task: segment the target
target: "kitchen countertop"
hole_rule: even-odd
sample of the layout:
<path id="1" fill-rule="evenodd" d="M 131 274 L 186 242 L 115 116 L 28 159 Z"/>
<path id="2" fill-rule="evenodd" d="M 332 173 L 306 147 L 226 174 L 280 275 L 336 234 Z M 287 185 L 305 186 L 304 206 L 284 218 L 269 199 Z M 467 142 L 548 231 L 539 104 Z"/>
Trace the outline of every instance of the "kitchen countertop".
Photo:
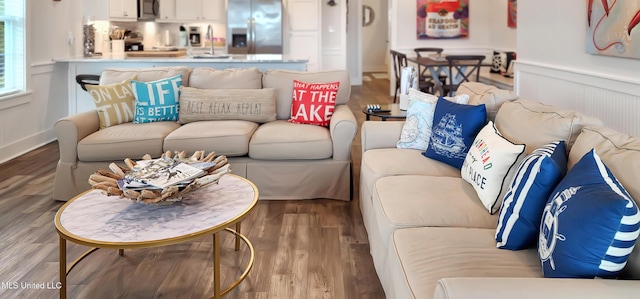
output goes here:
<path id="1" fill-rule="evenodd" d="M 132 57 L 113 59 L 109 53 L 101 56 L 87 57 L 68 57 L 55 59 L 56 62 L 84 62 L 88 63 L 95 62 L 167 62 L 182 62 L 186 63 L 203 62 L 222 62 L 245 63 L 304 63 L 308 62 L 308 58 L 300 57 L 295 57 L 290 55 L 272 54 L 251 54 L 247 55 L 233 54 L 226 58 L 192 58 L 187 56 L 177 57 Z"/>

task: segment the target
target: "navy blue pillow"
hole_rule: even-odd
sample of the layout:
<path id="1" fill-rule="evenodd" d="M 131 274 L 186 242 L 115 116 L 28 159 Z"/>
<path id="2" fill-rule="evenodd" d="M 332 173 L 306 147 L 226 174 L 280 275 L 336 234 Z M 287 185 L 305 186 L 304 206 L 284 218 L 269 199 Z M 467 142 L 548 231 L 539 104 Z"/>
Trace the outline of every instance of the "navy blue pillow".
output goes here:
<path id="1" fill-rule="evenodd" d="M 624 188 L 601 160 L 593 149 L 574 166 L 554 190 L 544 210 L 541 221 L 538 247 L 538 251 L 545 277 L 578 278 L 615 278 L 626 264 L 627 260 L 633 249 L 640 230 L 640 216 L 637 205 Z"/>
<path id="2" fill-rule="evenodd" d="M 541 216 L 548 199 L 555 187 L 565 175 L 567 166 L 566 148 L 564 141 L 556 141 L 536 149 L 521 162 L 504 197 L 500 212 L 496 234 L 497 247 L 503 249 L 518 250 L 535 246 L 539 232 Z"/>
<path id="3" fill-rule="evenodd" d="M 427 150 L 422 155 L 448 164 L 461 169 L 467 153 L 479 131 L 483 128 L 487 121 L 486 105 L 467 105 L 454 103 L 439 97 L 435 109 L 432 128 L 432 132 Z"/>

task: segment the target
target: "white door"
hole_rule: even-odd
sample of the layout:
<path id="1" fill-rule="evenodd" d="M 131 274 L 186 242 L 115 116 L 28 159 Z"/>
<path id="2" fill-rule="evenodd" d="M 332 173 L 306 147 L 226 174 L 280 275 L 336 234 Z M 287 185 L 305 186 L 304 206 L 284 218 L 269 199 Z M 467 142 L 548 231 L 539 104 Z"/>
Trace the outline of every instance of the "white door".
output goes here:
<path id="1" fill-rule="evenodd" d="M 364 72 L 387 72 L 388 68 L 387 64 L 389 60 L 388 45 L 388 0 L 362 0 L 363 13 L 362 28 L 362 68 Z"/>

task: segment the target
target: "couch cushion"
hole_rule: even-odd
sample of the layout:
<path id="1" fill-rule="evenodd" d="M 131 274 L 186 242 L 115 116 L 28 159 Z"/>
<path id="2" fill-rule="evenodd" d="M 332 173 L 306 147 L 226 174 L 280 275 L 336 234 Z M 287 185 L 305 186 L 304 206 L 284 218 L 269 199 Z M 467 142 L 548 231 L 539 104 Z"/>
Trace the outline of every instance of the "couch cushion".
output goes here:
<path id="1" fill-rule="evenodd" d="M 564 140 L 568 151 L 581 131 L 582 127 L 592 125 L 602 125 L 601 121 L 595 118 L 584 115 L 572 110 L 562 109 L 531 100 L 520 99 L 518 100 L 504 103 L 498 112 L 495 123 L 498 129 L 504 137 L 515 143 L 526 145 L 526 154 L 532 153 L 530 152 L 553 141 Z"/>
<path id="2" fill-rule="evenodd" d="M 189 76 L 191 72 L 191 68 L 182 66 L 173 66 L 169 67 L 138 68 L 108 68 L 103 70 L 100 77 L 100 85 L 110 84 L 119 82 L 136 76 L 136 80 L 145 82 L 154 81 L 178 75 L 182 75 L 182 86 L 189 86 Z"/>
<path id="3" fill-rule="evenodd" d="M 208 67 L 196 67 L 192 70 L 188 86 L 197 88 L 208 89 L 257 89 L 262 88 L 262 72 L 257 68 L 242 68 L 216 69 Z"/>
<path id="4" fill-rule="evenodd" d="M 587 152 L 594 148 L 602 160 L 625 188 L 629 193 L 636 203 L 640 205 L 640 185 L 638 181 L 640 177 L 640 139 L 614 130 L 610 128 L 600 126 L 598 127 L 587 127 L 583 128 L 574 145 L 569 153 L 568 162 L 568 166 L 570 170 Z M 632 254 L 629 259 L 625 268 L 621 274 L 626 278 L 640 279 L 640 246 L 636 245 Z"/>
<path id="5" fill-rule="evenodd" d="M 431 136 L 429 140 L 429 144 L 424 154 L 428 158 L 435 159 L 456 167 L 461 168 L 467 153 L 477 134 L 486 124 L 486 111 L 484 105 L 476 106 L 453 103 L 443 99 L 439 98 L 435 109 Z"/>
<path id="6" fill-rule="evenodd" d="M 515 164 L 517 159 L 524 151 L 524 145 L 514 144 L 502 137 L 495 127 L 492 121 L 490 121 L 478 134 L 468 152 L 461 170 L 462 178 L 473 186 L 483 204 L 491 214 L 497 212 L 502 203 L 502 197 L 500 196 L 503 191 L 503 185 L 506 185 L 505 179 L 509 171 Z"/>
<path id="7" fill-rule="evenodd" d="M 542 273 L 536 251 L 532 249 L 517 251 L 508 251 L 497 249 L 493 237 L 494 229 L 429 227 L 427 228 L 409 228 L 398 230 L 394 233 L 389 252 L 389 275 L 392 281 L 385 289 L 386 295 L 391 298 L 433 298 L 434 291 L 439 279 L 448 277 L 541 277 Z M 496 285 L 496 293 L 503 286 Z"/>
<path id="8" fill-rule="evenodd" d="M 460 85 L 456 91 L 456 95 L 467 94 L 469 97 L 468 105 L 479 105 L 484 104 L 486 107 L 488 119 L 494 121 L 497 113 L 503 103 L 509 101 L 517 99 L 518 97 L 513 91 L 500 89 L 494 86 L 476 82 L 465 82 Z"/>
<path id="9" fill-rule="evenodd" d="M 311 125 L 294 124 L 283 120 L 271 121 L 260 126 L 253 135 L 249 144 L 249 156 L 254 159 L 266 160 L 299 159 L 326 159 L 332 157 L 332 143 L 328 128 Z"/>
<path id="10" fill-rule="evenodd" d="M 545 277 L 560 278 L 616 278 L 625 265 L 640 231 L 640 213 L 634 201 L 615 177 L 601 160 L 595 150 L 591 150 L 579 160 L 556 187 L 543 212 L 539 236 L 538 250 Z"/>
<path id="11" fill-rule="evenodd" d="M 203 89 L 191 87 L 181 87 L 180 92 L 180 97 L 179 122 L 183 124 L 195 121 L 212 120 L 243 120 L 261 123 L 267 122 L 275 120 L 276 115 L 275 98 L 275 91 L 273 88 L 257 89 Z"/>
<path id="12" fill-rule="evenodd" d="M 217 154 L 229 156 L 242 156 L 247 154 L 249 141 L 254 132 L 258 126 L 257 123 L 239 120 L 220 120 L 218 121 L 204 121 L 194 122 L 183 125 L 178 129 L 169 134 L 165 139 L 163 150 L 194 152 L 200 150 L 205 150 L 205 152 L 215 151 Z"/>
<path id="13" fill-rule="evenodd" d="M 552 191 L 566 173 L 566 152 L 564 141 L 557 141 L 535 150 L 522 161 L 518 167 L 510 184 L 499 214 L 499 220 L 496 232 L 496 239 L 498 248 L 517 250 L 532 247 L 537 242 L 541 216 L 545 205 Z"/>
<path id="14" fill-rule="evenodd" d="M 127 158 L 136 159 L 140 159 L 146 154 L 156 157 L 163 153 L 163 146 L 164 138 L 173 131 L 181 126 L 175 122 L 155 122 L 140 124 L 126 123 L 106 128 L 91 134 L 78 142 L 78 157 L 80 161 L 121 161 Z"/>
<path id="15" fill-rule="evenodd" d="M 262 81 L 263 87 L 267 88 L 271 87 L 276 88 L 276 93 L 277 119 L 289 119 L 291 114 L 291 107 L 293 92 L 293 81 L 296 80 L 312 83 L 334 82 L 339 80 L 340 86 L 336 98 L 336 105 L 348 103 L 351 90 L 349 73 L 345 70 L 326 71 L 318 72 L 306 72 L 286 70 L 266 70 Z"/>

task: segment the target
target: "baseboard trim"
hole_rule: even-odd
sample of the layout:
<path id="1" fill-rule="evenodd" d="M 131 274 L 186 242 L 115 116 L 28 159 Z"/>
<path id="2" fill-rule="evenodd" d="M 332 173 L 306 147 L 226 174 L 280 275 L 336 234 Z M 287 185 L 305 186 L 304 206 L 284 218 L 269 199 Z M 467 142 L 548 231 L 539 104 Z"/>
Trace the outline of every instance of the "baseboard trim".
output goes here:
<path id="1" fill-rule="evenodd" d="M 22 155 L 56 140 L 57 140 L 53 131 L 53 129 L 49 129 L 22 139 L 4 146 L 0 147 L 0 164 L 4 163 L 10 160 Z"/>

